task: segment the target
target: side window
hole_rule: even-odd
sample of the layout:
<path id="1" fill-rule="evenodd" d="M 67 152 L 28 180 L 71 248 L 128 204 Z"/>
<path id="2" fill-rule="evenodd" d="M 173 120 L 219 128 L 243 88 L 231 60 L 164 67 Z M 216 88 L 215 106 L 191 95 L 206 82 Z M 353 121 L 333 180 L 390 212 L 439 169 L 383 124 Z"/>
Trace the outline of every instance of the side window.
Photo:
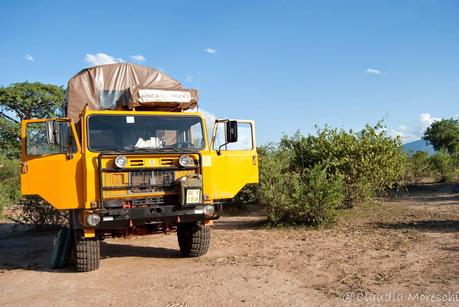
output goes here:
<path id="1" fill-rule="evenodd" d="M 253 143 L 252 124 L 243 122 L 238 122 L 238 141 L 233 143 L 229 143 L 221 148 L 223 150 L 253 150 Z M 225 143 L 226 127 L 225 123 L 219 122 L 216 127 L 216 135 L 214 144 L 213 149 L 216 150 L 223 144 Z"/>
<path id="2" fill-rule="evenodd" d="M 60 121 L 62 122 L 57 122 L 56 129 L 57 140 L 58 144 L 48 144 L 47 137 L 46 122 L 28 123 L 26 127 L 26 154 L 30 156 L 37 156 L 59 154 L 70 152 L 75 153 L 76 151 L 76 143 L 73 137 L 73 133 L 69 121 Z"/>
<path id="3" fill-rule="evenodd" d="M 202 148 L 206 146 L 205 141 L 203 135 L 202 126 L 200 122 L 197 123 L 191 126 L 190 130 L 191 134 L 191 141 L 195 148 Z"/>

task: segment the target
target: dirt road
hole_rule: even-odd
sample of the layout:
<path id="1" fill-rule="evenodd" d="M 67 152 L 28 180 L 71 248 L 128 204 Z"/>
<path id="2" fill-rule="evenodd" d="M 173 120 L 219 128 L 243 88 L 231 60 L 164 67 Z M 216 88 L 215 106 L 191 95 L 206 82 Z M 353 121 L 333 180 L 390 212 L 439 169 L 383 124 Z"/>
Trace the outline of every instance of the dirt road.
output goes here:
<path id="1" fill-rule="evenodd" d="M 452 185 L 425 185 L 391 198 L 344 213 L 336 227 L 323 230 L 295 229 L 267 229 L 262 226 L 262 217 L 257 213 L 225 215 L 213 228 L 211 252 L 200 258 L 180 259 L 175 234 L 106 240 L 102 245 L 101 269 L 87 273 L 73 273 L 71 269 L 50 270 L 47 265 L 53 238 L 53 234 L 36 234 L 21 231 L 11 232 L 10 225 L 3 225 L 0 232 L 0 305 L 22 306 L 77 305 L 167 306 L 224 305 L 287 306 L 365 304 L 374 303 L 400 306 L 409 304 L 442 305 L 459 306 L 459 187 Z"/>

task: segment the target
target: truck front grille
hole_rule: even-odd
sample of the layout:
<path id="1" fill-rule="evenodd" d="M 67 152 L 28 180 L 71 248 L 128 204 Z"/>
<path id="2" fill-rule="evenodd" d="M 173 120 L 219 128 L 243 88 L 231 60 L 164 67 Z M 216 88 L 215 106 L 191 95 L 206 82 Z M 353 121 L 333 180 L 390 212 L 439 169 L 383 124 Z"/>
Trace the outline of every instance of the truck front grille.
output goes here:
<path id="1" fill-rule="evenodd" d="M 129 189 L 130 193 L 146 193 L 166 191 L 172 191 L 175 187 L 175 171 L 142 171 L 138 172 L 129 172 L 129 185 L 131 188 Z"/>

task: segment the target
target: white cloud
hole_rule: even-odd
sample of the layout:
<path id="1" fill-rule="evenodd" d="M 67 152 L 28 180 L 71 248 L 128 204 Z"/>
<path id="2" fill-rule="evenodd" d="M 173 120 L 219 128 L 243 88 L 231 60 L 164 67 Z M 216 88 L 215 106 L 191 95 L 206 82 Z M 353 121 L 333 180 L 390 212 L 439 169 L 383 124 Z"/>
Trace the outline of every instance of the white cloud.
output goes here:
<path id="1" fill-rule="evenodd" d="M 193 80 L 193 76 L 192 75 L 188 75 L 185 77 L 185 81 L 188 82 L 192 82 Z"/>
<path id="2" fill-rule="evenodd" d="M 217 53 L 217 49 L 211 48 L 206 48 L 202 50 L 205 52 L 211 54 L 215 54 Z"/>
<path id="3" fill-rule="evenodd" d="M 367 74 L 372 75 L 378 75 L 382 73 L 380 70 L 372 68 L 368 68 L 366 71 Z"/>
<path id="4" fill-rule="evenodd" d="M 32 55 L 28 54 L 26 54 L 24 58 L 25 58 L 25 60 L 33 62 L 34 61 L 34 57 Z"/>
<path id="5" fill-rule="evenodd" d="M 420 136 L 414 133 L 407 131 L 407 127 L 404 125 L 400 125 L 398 129 L 389 129 L 388 132 L 391 135 L 395 137 L 395 136 L 399 136 L 404 143 L 416 140 L 420 138 Z"/>
<path id="6" fill-rule="evenodd" d="M 105 53 L 89 54 L 89 53 L 85 55 L 84 61 L 86 62 L 93 65 L 100 65 L 117 63 L 124 62 L 124 60 L 120 58 L 116 58 Z"/>
<path id="7" fill-rule="evenodd" d="M 423 113 L 419 115 L 419 122 L 414 129 L 410 129 L 405 125 L 400 125 L 398 129 L 388 129 L 388 133 L 393 136 L 400 136 L 403 142 L 408 142 L 421 139 L 426 129 L 431 126 L 431 124 L 442 119 L 439 117 L 435 117 L 428 113 Z"/>
<path id="8" fill-rule="evenodd" d="M 420 127 L 421 133 L 422 133 L 433 123 L 440 120 L 442 119 L 438 117 L 434 117 L 430 114 L 428 113 L 423 113 L 419 115 Z"/>
<path id="9" fill-rule="evenodd" d="M 129 57 L 133 60 L 137 62 L 141 62 L 139 63 L 146 61 L 146 58 L 144 56 L 140 55 L 132 55 L 134 56 Z"/>

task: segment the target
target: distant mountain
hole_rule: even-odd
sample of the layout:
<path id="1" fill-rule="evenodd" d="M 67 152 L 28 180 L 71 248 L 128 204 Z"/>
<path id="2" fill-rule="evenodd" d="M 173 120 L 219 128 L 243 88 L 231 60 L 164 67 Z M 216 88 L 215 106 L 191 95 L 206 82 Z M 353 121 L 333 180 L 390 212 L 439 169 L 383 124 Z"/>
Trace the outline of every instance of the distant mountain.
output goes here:
<path id="1" fill-rule="evenodd" d="M 434 154 L 436 152 L 435 151 L 432 145 L 431 145 L 427 142 L 423 140 L 415 140 L 417 141 L 410 142 L 403 145 L 405 151 L 411 153 L 409 152 L 413 153 L 417 151 L 424 151 L 430 154 Z"/>

